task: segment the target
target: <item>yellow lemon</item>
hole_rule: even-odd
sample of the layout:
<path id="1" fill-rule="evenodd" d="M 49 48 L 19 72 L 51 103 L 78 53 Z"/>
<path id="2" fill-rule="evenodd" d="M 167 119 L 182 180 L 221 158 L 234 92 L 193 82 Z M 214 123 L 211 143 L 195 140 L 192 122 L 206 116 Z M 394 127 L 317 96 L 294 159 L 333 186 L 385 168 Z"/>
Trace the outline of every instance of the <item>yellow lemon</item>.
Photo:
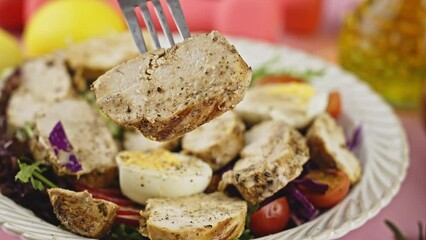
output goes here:
<path id="1" fill-rule="evenodd" d="M 12 67 L 22 62 L 22 55 L 18 43 L 14 37 L 1 29 L 0 30 L 0 76 L 4 69 L 5 69 L 9 67 Z"/>
<path id="2" fill-rule="evenodd" d="M 30 20 L 24 31 L 24 41 L 28 56 L 39 56 L 53 51 L 59 49 L 65 48 L 67 45 L 87 39 L 92 37 L 111 34 L 125 29 L 125 24 L 123 19 L 117 11 L 105 2 L 98 0 L 58 0 L 56 1 L 50 1 L 39 9 Z"/>

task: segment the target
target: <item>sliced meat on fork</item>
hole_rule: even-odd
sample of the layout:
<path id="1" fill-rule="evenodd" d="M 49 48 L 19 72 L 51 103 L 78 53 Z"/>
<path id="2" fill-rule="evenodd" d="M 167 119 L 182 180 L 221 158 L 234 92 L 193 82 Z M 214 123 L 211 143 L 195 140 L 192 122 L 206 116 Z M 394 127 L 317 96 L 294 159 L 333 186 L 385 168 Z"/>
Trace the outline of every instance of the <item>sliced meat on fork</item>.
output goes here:
<path id="1" fill-rule="evenodd" d="M 188 132 L 231 109 L 242 100 L 251 80 L 251 70 L 237 52 L 235 48 L 221 35 L 214 30 L 212 33 L 196 35 L 181 42 L 168 49 L 161 49 L 143 54 L 136 58 L 114 68 L 95 81 L 91 88 L 96 92 L 97 104 L 105 114 L 120 125 L 135 127 L 151 140 L 164 141 L 176 138 Z"/>

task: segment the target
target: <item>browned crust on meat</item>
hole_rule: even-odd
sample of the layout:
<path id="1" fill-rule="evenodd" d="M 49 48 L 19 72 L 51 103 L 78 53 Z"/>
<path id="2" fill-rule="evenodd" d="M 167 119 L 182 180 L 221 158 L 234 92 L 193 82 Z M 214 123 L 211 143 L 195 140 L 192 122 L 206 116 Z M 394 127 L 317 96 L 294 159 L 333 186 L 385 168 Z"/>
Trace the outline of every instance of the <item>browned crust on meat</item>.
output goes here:
<path id="1" fill-rule="evenodd" d="M 221 175 L 217 174 L 213 174 L 209 184 L 204 192 L 205 193 L 212 193 L 217 191 L 219 183 L 221 179 Z"/>
<path id="2" fill-rule="evenodd" d="M 137 128 L 143 135 L 153 140 L 158 141 L 168 141 L 174 139 L 178 136 L 180 136 L 187 132 L 194 130 L 198 126 L 203 124 L 220 115 L 225 112 L 220 108 L 224 103 L 222 98 L 218 97 L 212 99 L 208 101 L 203 101 L 203 103 L 199 105 L 194 105 L 184 109 L 175 115 L 171 118 L 163 121 L 159 120 L 154 123 L 149 122 L 146 118 L 132 126 Z M 194 117 L 198 115 L 198 118 Z"/>
<path id="3" fill-rule="evenodd" d="M 64 226 L 69 230 L 80 235 L 89 237 L 98 238 L 105 236 L 110 230 L 115 220 L 117 213 L 119 207 L 113 203 L 97 199 L 93 199 L 91 195 L 86 191 L 79 193 L 57 188 L 53 188 L 48 190 L 49 197 L 55 214 L 62 224 Z"/>
<path id="4" fill-rule="evenodd" d="M 336 168 L 336 164 L 332 155 L 328 153 L 327 149 L 323 140 L 319 137 L 314 135 L 310 135 L 310 136 L 311 137 L 307 138 L 307 141 L 309 148 L 311 158 L 316 164 L 322 168 Z"/>
<path id="5" fill-rule="evenodd" d="M 88 174 L 83 175 L 77 180 L 79 181 L 90 187 L 97 188 L 104 188 L 117 186 L 119 181 L 118 178 L 118 168 L 116 167 L 110 167 L 101 172 L 97 170 L 93 171 Z"/>
<path id="6" fill-rule="evenodd" d="M 323 113 L 317 117 L 306 135 L 311 155 L 312 160 L 322 168 L 335 168 L 340 170 L 347 174 L 352 184 L 354 184 L 360 180 L 362 171 L 360 163 L 356 156 L 347 148 L 343 130 L 329 114 Z"/>

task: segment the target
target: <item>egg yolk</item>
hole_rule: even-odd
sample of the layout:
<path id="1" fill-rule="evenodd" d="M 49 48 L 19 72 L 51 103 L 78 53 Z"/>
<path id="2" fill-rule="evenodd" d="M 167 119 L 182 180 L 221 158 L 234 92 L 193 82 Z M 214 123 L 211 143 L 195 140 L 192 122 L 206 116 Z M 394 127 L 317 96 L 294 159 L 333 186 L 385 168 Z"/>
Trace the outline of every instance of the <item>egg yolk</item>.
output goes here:
<path id="1" fill-rule="evenodd" d="M 156 169 L 160 169 L 175 168 L 180 166 L 181 162 L 177 157 L 171 153 L 165 150 L 157 150 L 149 152 L 131 152 L 127 151 L 120 153 L 120 157 L 123 163 L 129 165 L 134 165 L 139 166 L 143 168 Z"/>
<path id="2" fill-rule="evenodd" d="M 271 95 L 281 95 L 283 94 L 288 95 L 292 95 L 297 96 L 303 98 L 304 101 L 308 101 L 315 93 L 315 89 L 309 84 L 305 83 L 288 83 L 284 84 L 275 84 L 273 88 L 269 89 L 268 93 Z"/>

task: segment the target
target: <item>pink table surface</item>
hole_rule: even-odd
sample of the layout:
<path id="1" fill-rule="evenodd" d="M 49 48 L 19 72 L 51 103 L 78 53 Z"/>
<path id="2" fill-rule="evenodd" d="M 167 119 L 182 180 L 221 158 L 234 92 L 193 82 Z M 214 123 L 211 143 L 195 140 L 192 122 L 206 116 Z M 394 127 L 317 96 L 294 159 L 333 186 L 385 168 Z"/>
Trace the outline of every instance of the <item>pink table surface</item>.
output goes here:
<path id="1" fill-rule="evenodd" d="M 340 239 L 347 240 L 376 239 L 393 239 L 391 233 L 384 223 L 384 219 L 388 219 L 396 223 L 409 239 L 417 239 L 417 221 L 421 220 L 426 224 L 426 179 L 425 175 L 426 165 L 426 136 L 419 119 L 415 113 L 408 114 L 399 114 L 407 134 L 410 147 L 410 156 L 411 162 L 408 170 L 406 179 L 403 183 L 399 192 L 389 205 L 383 209 L 380 213 L 358 229 L 352 231 Z M 18 236 L 9 234 L 0 229 L 0 240 L 15 240 L 20 238 Z"/>

